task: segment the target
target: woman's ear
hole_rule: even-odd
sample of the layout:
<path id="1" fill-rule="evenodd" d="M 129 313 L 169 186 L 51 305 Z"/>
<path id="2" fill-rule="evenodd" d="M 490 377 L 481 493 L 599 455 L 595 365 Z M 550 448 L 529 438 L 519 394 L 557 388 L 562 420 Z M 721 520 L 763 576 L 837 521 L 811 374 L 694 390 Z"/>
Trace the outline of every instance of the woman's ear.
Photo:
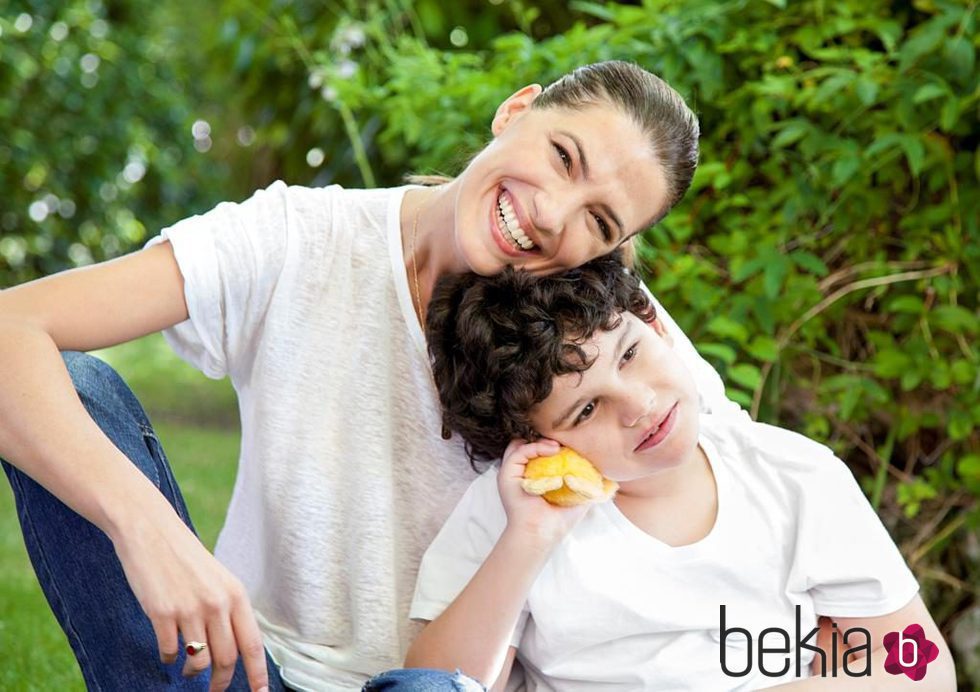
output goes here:
<path id="1" fill-rule="evenodd" d="M 491 125 L 492 134 L 496 137 L 513 121 L 528 110 L 535 99 L 543 91 L 540 84 L 531 84 L 517 91 L 500 104 L 496 112 Z"/>

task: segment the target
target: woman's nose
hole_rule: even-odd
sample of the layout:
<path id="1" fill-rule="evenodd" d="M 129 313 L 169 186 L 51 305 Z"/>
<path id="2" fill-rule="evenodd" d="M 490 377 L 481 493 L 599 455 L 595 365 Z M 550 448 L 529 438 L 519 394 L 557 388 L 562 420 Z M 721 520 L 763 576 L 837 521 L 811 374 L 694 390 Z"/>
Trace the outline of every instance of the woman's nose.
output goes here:
<path id="1" fill-rule="evenodd" d="M 571 206 L 571 195 L 560 190 L 539 190 L 534 197 L 534 205 L 532 222 L 538 230 L 553 235 L 560 235 L 566 227 Z"/>

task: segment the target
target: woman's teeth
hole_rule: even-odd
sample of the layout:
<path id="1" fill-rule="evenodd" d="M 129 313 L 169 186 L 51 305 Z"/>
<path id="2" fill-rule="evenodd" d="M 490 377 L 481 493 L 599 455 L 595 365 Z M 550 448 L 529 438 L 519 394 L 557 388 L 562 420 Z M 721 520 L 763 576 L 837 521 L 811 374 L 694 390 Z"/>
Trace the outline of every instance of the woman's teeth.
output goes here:
<path id="1" fill-rule="evenodd" d="M 518 222 L 511 203 L 502 194 L 498 199 L 498 213 L 501 220 L 501 226 L 506 232 L 505 234 L 518 249 L 529 251 L 536 247 L 520 226 Z"/>

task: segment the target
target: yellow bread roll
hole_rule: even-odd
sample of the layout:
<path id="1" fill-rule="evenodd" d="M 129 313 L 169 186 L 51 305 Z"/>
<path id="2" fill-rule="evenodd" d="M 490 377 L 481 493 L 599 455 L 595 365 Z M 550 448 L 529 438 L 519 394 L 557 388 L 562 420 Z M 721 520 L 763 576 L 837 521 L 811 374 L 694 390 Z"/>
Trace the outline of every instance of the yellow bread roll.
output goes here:
<path id="1" fill-rule="evenodd" d="M 533 458 L 526 464 L 522 484 L 523 489 L 530 494 L 541 496 L 551 504 L 567 507 L 595 501 L 605 501 L 612 497 L 618 488 L 618 484 L 614 481 L 603 478 L 597 469 L 586 459 L 570 448 L 563 447 L 555 455 Z"/>

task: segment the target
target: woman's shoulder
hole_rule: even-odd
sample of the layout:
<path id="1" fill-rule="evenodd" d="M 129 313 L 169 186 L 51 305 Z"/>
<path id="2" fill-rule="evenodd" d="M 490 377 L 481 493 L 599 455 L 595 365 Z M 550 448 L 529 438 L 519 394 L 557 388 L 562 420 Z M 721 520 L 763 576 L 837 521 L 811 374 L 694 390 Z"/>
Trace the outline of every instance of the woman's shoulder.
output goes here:
<path id="1" fill-rule="evenodd" d="M 346 188 L 336 183 L 323 186 L 290 184 L 282 180 L 276 180 L 264 187 L 254 191 L 241 205 L 265 210 L 273 214 L 282 213 L 286 215 L 286 220 L 296 220 L 328 214 L 339 214 L 350 213 L 384 217 L 390 205 L 403 196 L 406 187 L 376 188 L 368 189 Z"/>
<path id="2" fill-rule="evenodd" d="M 378 243 L 386 243 L 392 221 L 396 221 L 406 187 L 365 189 L 345 188 L 339 185 L 312 187 L 294 185 L 282 187 L 285 221 L 290 227 L 319 236 L 323 235 L 345 244 L 350 243 L 357 245 L 367 243 L 365 250 L 376 252 Z"/>
<path id="3" fill-rule="evenodd" d="M 268 190 L 277 189 L 292 205 L 307 205 L 317 208 L 327 203 L 354 209 L 386 208 L 395 198 L 400 199 L 405 191 L 406 187 L 360 188 L 346 188 L 338 184 L 333 184 L 322 186 L 312 186 L 287 184 L 282 181 L 278 181 L 269 186 Z"/>

